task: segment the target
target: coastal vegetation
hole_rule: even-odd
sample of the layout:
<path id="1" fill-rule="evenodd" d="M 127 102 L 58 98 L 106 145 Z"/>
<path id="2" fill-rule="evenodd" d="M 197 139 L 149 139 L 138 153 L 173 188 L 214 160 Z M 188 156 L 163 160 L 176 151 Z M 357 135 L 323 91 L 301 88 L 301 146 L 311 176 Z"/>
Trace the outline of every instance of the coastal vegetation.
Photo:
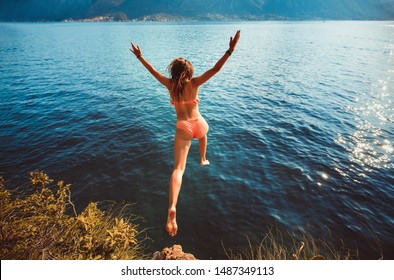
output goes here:
<path id="1" fill-rule="evenodd" d="M 128 205 L 117 210 L 113 206 L 104 211 L 99 209 L 98 203 L 90 203 L 80 214 L 76 213 L 75 208 L 71 200 L 70 185 L 60 181 L 54 184 L 52 179 L 42 172 L 31 172 L 30 179 L 32 190 L 20 192 L 6 190 L 4 186 L 5 180 L 0 176 L 0 259 L 49 259 L 74 260 L 81 259 L 85 260 L 100 259 L 145 259 L 144 250 L 144 238 L 128 212 Z"/>
<path id="2" fill-rule="evenodd" d="M 105 210 L 99 209 L 99 203 L 91 203 L 78 215 L 71 199 L 70 184 L 65 184 L 62 180 L 56 183 L 43 172 L 30 172 L 30 189 L 19 191 L 11 191 L 4 188 L 5 180 L 0 175 L 0 259 L 28 259 L 89 260 L 110 259 L 135 260 L 152 259 L 152 254 L 147 253 L 146 241 L 149 239 L 144 235 L 144 231 L 139 229 L 137 224 L 138 218 L 130 212 L 130 205 L 118 207 L 116 205 L 106 206 Z M 248 238 L 248 245 L 246 249 L 234 252 L 230 249 L 224 249 L 228 259 L 241 260 L 346 260 L 359 258 L 357 249 L 347 249 L 341 241 L 340 247 L 332 242 L 313 238 L 310 234 L 303 232 L 297 234 L 293 233 L 283 234 L 277 227 L 270 227 L 260 243 L 255 244 Z"/>
<path id="3" fill-rule="evenodd" d="M 328 241 L 320 239 L 316 239 L 306 232 L 302 231 L 298 234 L 288 232 L 284 234 L 276 227 L 270 227 L 261 242 L 257 244 L 253 244 L 251 240 L 247 237 L 248 247 L 244 250 L 234 252 L 228 249 L 224 249 L 228 258 L 235 260 L 344 260 L 359 259 L 358 250 L 346 248 L 344 243 L 340 240 L 340 246 L 334 245 L 334 241 Z"/>

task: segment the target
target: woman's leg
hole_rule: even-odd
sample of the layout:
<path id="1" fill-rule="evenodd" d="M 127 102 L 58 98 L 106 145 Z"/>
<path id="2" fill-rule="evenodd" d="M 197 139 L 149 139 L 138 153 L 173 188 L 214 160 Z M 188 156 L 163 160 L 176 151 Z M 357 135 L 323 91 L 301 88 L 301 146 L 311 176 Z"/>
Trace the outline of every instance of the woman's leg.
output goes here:
<path id="1" fill-rule="evenodd" d="M 200 158 L 201 156 L 200 165 L 202 166 L 206 166 L 210 164 L 210 162 L 206 159 L 207 141 L 207 134 L 204 134 L 206 135 L 198 140 L 199 142 Z"/>
<path id="2" fill-rule="evenodd" d="M 174 142 L 174 169 L 170 181 L 169 196 L 169 200 L 168 217 L 166 227 L 167 232 L 172 236 L 174 236 L 177 234 L 178 228 L 176 221 L 176 207 L 180 190 L 181 189 L 182 179 L 185 169 L 186 165 L 187 157 L 191 144 L 192 140 L 192 136 L 184 130 L 178 129 L 176 131 Z"/>

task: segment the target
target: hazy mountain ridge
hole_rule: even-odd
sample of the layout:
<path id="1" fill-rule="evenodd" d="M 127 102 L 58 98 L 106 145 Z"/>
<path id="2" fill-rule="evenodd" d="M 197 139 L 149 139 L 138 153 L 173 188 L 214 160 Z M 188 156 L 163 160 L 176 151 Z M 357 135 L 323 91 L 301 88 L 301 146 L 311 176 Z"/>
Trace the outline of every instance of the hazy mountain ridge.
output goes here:
<path id="1" fill-rule="evenodd" d="M 220 15 L 224 18 L 254 19 L 275 18 L 298 19 L 352 19 L 356 20 L 367 19 L 373 19 L 390 20 L 394 19 L 394 0 L 315 0 L 147 0 L 143 1 L 137 0 L 0 0 L 0 21 L 57 21 L 71 18 L 75 19 L 99 16 L 113 16 L 118 20 L 138 19 L 148 16 L 158 14 L 194 19 L 206 18 L 207 15 L 212 14 Z"/>

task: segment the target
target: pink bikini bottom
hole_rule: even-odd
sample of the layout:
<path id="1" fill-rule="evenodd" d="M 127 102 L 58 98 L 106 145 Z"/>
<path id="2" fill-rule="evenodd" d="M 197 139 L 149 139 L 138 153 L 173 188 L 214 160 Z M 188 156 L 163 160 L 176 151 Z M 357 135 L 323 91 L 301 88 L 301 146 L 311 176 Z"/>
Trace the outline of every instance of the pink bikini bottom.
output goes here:
<path id="1" fill-rule="evenodd" d="M 207 123 L 203 117 L 199 117 L 201 118 L 190 120 L 178 120 L 176 123 L 176 128 L 181 129 L 189 133 L 192 137 L 196 139 L 200 139 L 205 136 L 209 129 L 209 127 Z"/>

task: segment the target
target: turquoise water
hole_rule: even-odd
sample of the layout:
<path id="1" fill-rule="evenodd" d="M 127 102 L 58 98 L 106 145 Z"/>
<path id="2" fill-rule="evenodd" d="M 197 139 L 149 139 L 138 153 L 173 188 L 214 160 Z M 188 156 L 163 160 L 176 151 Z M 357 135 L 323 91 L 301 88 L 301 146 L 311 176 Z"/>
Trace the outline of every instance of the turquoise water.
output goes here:
<path id="1" fill-rule="evenodd" d="M 260 241 L 271 226 L 290 232 L 307 231 L 317 239 L 342 240 L 346 247 L 357 248 L 362 259 L 380 258 L 379 247 L 387 259 L 394 259 L 394 105 L 394 25 L 390 22 L 243 22 L 229 23 L 0 23 L 0 171 L 8 181 L 9 188 L 25 183 L 29 170 L 43 170 L 53 178 L 72 183 L 73 200 L 80 211 L 91 201 L 113 201 L 135 203 L 133 212 L 145 218 L 139 222 L 152 239 L 150 250 L 154 251 L 177 243 L 200 259 L 226 259 L 223 247 L 236 251 L 247 247 L 246 235 L 253 241 Z M 172 240 L 164 230 L 167 215 L 169 178 L 172 170 L 172 143 L 175 126 L 175 115 L 167 92 L 142 66 L 129 51 L 130 39 L 141 45 L 144 56 L 162 73 L 173 58 L 181 56 L 192 61 L 197 75 L 213 66 L 227 49 L 229 37 L 241 28 L 242 34 L 238 47 L 221 72 L 200 89 L 200 110 L 210 125 L 208 155 L 211 167 L 200 168 L 197 142 L 192 145 L 178 205 L 179 235 Z"/>

